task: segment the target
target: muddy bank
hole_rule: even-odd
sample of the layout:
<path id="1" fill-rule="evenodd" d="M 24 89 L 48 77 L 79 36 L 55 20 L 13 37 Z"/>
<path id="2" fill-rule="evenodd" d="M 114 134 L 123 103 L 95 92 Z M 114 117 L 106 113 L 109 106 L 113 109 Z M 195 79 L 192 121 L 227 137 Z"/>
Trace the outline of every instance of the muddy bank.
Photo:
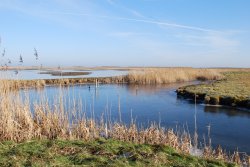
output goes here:
<path id="1" fill-rule="evenodd" d="M 69 72 L 55 71 L 49 71 L 45 72 L 41 72 L 38 74 L 49 74 L 53 76 L 73 76 L 84 75 L 88 75 L 92 73 L 90 72 Z"/>

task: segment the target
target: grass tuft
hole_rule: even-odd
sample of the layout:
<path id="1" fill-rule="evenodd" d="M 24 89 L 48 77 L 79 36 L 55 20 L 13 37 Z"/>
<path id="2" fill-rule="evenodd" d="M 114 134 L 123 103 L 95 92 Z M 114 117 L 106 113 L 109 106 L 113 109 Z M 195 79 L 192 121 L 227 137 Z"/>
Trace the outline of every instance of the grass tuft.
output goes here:
<path id="1" fill-rule="evenodd" d="M 173 148 L 166 146 L 138 144 L 113 140 L 99 139 L 101 140 L 89 141 L 89 142 L 77 140 L 72 141 L 60 140 L 33 140 L 20 143 L 8 142 L 2 143 L 0 150 L 0 165 L 3 166 L 218 166 L 227 167 L 236 165 L 214 160 L 199 158 L 176 152 Z M 70 150 L 65 155 L 65 150 Z M 71 150 L 79 150 L 75 152 Z"/>

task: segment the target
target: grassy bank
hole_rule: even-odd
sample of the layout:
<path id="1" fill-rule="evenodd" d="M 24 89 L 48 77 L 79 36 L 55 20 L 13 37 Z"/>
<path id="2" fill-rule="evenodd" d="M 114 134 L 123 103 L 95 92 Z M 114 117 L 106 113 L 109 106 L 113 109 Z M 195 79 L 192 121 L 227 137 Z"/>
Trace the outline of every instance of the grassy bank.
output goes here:
<path id="1" fill-rule="evenodd" d="M 86 142 L 78 140 L 33 140 L 20 143 L 9 142 L 4 142 L 0 144 L 0 166 L 72 166 L 142 166 L 171 166 L 186 167 L 190 166 L 217 167 L 231 167 L 236 165 L 223 162 L 218 160 L 214 160 L 194 157 L 186 154 L 177 153 L 172 147 L 158 145 L 136 144 L 129 142 L 124 142 L 116 140 L 111 140 L 99 139 L 92 141 Z"/>
<path id="2" fill-rule="evenodd" d="M 225 105 L 239 107 L 243 107 L 250 108 L 250 72 L 227 72 L 223 74 L 226 77 L 222 80 L 217 81 L 212 83 L 206 84 L 193 85 L 189 86 L 182 87 L 177 90 L 177 94 L 180 96 L 194 99 L 196 93 L 196 98 L 203 101 L 208 104 L 217 105 Z"/>

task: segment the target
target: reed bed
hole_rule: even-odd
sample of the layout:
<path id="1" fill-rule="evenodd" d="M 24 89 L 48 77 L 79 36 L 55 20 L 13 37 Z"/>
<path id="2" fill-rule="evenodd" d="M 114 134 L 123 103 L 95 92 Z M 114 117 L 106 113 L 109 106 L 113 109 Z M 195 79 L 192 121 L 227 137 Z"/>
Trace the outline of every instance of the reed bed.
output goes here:
<path id="1" fill-rule="evenodd" d="M 179 82 L 184 82 L 198 80 L 215 80 L 223 78 L 223 76 L 218 70 L 214 69 L 205 69 L 185 68 L 147 68 L 140 71 L 132 71 L 126 76 L 126 80 L 130 83 L 141 84 L 165 84 Z"/>
<path id="2" fill-rule="evenodd" d="M 176 132 L 172 129 L 167 129 L 152 123 L 149 127 L 139 129 L 135 122 L 132 121 L 130 125 L 123 124 L 122 122 L 111 122 L 110 119 L 105 119 L 102 117 L 98 121 L 94 116 L 93 112 L 91 118 L 87 118 L 81 111 L 82 105 L 76 101 L 72 100 L 73 107 L 69 108 L 65 107 L 63 93 L 56 94 L 53 104 L 49 103 L 46 97 L 41 97 L 39 101 L 31 104 L 28 94 L 24 96 L 17 92 L 10 91 L 7 81 L 1 80 L 0 85 L 0 141 L 8 141 L 21 142 L 36 139 L 48 139 L 53 140 L 53 139 L 76 140 L 91 141 L 102 138 L 119 140 L 121 141 L 142 144 L 159 145 L 170 146 L 179 152 L 185 154 L 191 154 L 191 151 L 194 146 L 193 140 L 190 134 L 185 131 L 181 132 Z M 243 160 L 237 150 L 233 155 L 229 155 L 223 151 L 221 147 L 219 147 L 214 151 L 210 146 L 206 146 L 203 150 L 203 154 L 199 156 L 211 159 L 217 159 L 229 162 L 233 162 L 238 164 L 249 163 L 249 157 L 245 156 Z"/>
<path id="3" fill-rule="evenodd" d="M 93 78 L 68 78 L 50 79 L 44 79 L 26 80 L 16 80 L 4 79 L 4 81 L 7 89 L 7 87 L 12 90 L 16 90 L 28 88 L 41 88 L 46 86 L 55 85 L 60 86 L 58 85 L 63 85 L 68 86 L 66 85 L 85 84 L 100 84 L 98 83 L 107 84 L 115 83 L 117 84 L 122 83 L 120 84 L 128 83 L 124 80 L 123 76 L 120 76 L 116 77 L 111 77 Z"/>
<path id="4" fill-rule="evenodd" d="M 107 84 L 113 83 L 132 84 L 148 85 L 157 84 L 166 84 L 179 82 L 183 82 L 199 80 L 216 80 L 224 78 L 222 73 L 230 69 L 206 69 L 184 68 L 135 68 L 129 70 L 129 74 L 124 76 L 109 77 L 87 78 L 70 78 L 48 79 L 26 80 L 8 80 L 8 86 L 12 89 L 17 89 L 29 87 L 43 87 L 46 85 L 65 85 L 84 84 L 97 83 L 95 82 Z"/>
<path id="5" fill-rule="evenodd" d="M 47 85 L 64 85 L 85 84 L 96 84 L 97 82 L 103 84 L 125 84 L 148 85 L 165 84 L 174 83 L 178 83 L 199 80 L 219 80 L 224 78 L 224 72 L 238 71 L 243 72 L 250 71 L 250 69 L 213 69 L 193 68 L 184 67 L 180 68 L 130 68 L 128 74 L 124 76 L 109 77 L 87 78 L 70 78 L 48 79 L 26 80 L 9 80 L 7 79 L 10 89 L 16 90 L 29 87 L 35 88 L 39 88 L 43 87 Z"/>

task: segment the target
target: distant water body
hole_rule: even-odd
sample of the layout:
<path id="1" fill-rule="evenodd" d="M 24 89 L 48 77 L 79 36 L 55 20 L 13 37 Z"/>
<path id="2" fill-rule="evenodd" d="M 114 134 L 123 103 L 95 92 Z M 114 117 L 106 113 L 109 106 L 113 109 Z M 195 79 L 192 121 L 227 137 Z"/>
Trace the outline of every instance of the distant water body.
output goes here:
<path id="1" fill-rule="evenodd" d="M 40 74 L 40 72 L 47 72 L 49 71 L 31 70 L 20 70 L 16 72 L 17 71 L 11 70 L 7 70 L 9 71 L 0 71 L 0 78 L 17 79 L 25 80 L 40 79 L 49 79 L 68 78 L 82 78 L 101 77 L 108 77 L 119 76 L 128 74 L 128 71 L 112 70 L 101 70 L 85 71 L 88 72 L 92 72 L 88 75 L 84 75 L 68 76 L 53 76 L 49 74 Z M 62 70 L 62 72 L 84 72 L 84 71 L 66 70 Z"/>

